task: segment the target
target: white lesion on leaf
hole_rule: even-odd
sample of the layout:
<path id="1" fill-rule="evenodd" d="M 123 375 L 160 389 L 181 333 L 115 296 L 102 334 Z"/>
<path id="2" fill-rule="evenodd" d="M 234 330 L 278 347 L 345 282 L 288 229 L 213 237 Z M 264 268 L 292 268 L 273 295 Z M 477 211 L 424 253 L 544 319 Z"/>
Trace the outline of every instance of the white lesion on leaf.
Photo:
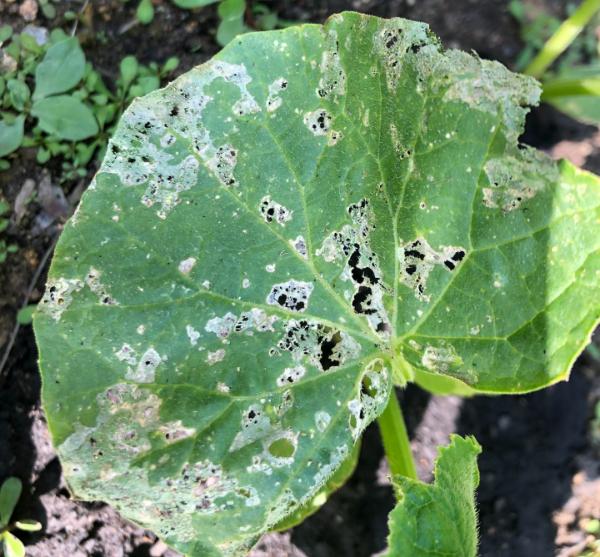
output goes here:
<path id="1" fill-rule="evenodd" d="M 299 255 L 304 259 L 308 259 L 308 249 L 307 244 L 305 239 L 302 235 L 298 235 L 295 239 L 289 241 L 292 246 Z"/>
<path id="2" fill-rule="evenodd" d="M 55 321 L 59 321 L 63 313 L 69 306 L 73 299 L 73 293 L 79 291 L 83 288 L 84 282 L 78 279 L 68 279 L 61 277 L 60 278 L 48 280 L 44 295 L 38 306 L 40 311 L 52 317 Z"/>
<path id="3" fill-rule="evenodd" d="M 290 353 L 294 361 L 300 363 L 305 359 L 320 371 L 325 372 L 341 366 L 352 360 L 358 359 L 361 351 L 361 346 L 352 336 L 347 333 L 311 320 L 299 320 L 291 319 L 285 323 L 285 330 L 276 347 L 272 351 L 272 355 L 282 351 Z"/>
<path id="4" fill-rule="evenodd" d="M 349 422 L 350 430 L 354 439 L 358 439 L 368 424 L 372 421 L 383 411 L 390 395 L 392 384 L 390 373 L 382 358 L 376 358 L 368 363 L 363 372 L 357 385 L 357 396 L 348 402 L 347 406 L 350 413 Z"/>
<path id="5" fill-rule="evenodd" d="M 368 200 L 363 199 L 347 207 L 347 212 L 353 224 L 345 224 L 340 230 L 333 232 L 325 238 L 321 247 L 316 251 L 316 255 L 321 257 L 327 262 L 345 261 L 341 276 L 342 280 L 351 282 L 355 289 L 351 297 L 352 308 L 354 312 L 365 317 L 373 331 L 383 337 L 388 337 L 392 328 L 384 304 L 384 295 L 388 290 L 384 284 L 378 258 L 371 248 L 369 238 L 374 217 L 370 208 Z"/>
<path id="6" fill-rule="evenodd" d="M 180 262 L 178 266 L 178 268 L 179 272 L 185 275 L 189 274 L 192 270 L 196 264 L 197 261 L 195 257 L 188 257 Z"/>
<path id="7" fill-rule="evenodd" d="M 234 173 L 237 160 L 237 150 L 229 144 L 215 145 L 207 128 L 203 123 L 203 112 L 213 98 L 204 91 L 214 80 L 221 79 L 236 86 L 241 95 L 232 107 L 233 112 L 238 115 L 252 114 L 261 110 L 259 105 L 247 89 L 251 79 L 244 65 L 212 60 L 200 68 L 193 70 L 166 88 L 145 99 L 137 100 L 126 112 L 121 121 L 121 133 L 118 140 L 110 141 L 101 172 L 118 174 L 122 183 L 127 186 L 147 186 L 140 201 L 149 208 L 159 204 L 157 215 L 164 220 L 180 202 L 182 193 L 197 185 L 201 160 L 224 187 L 238 186 Z M 186 155 L 190 147 L 194 153 Z"/>
<path id="8" fill-rule="evenodd" d="M 316 136 L 325 136 L 329 132 L 332 120 L 332 116 L 324 109 L 318 109 L 314 111 L 304 114 L 304 125 Z"/>
<path id="9" fill-rule="evenodd" d="M 195 428 L 187 427 L 184 426 L 181 420 L 177 420 L 175 421 L 167 422 L 159 427 L 158 430 L 162 435 L 167 443 L 170 444 L 193 436 L 196 432 Z"/>
<path id="10" fill-rule="evenodd" d="M 290 310 L 290 311 L 303 312 L 307 309 L 309 299 L 314 287 L 312 282 L 299 281 L 294 279 L 291 279 L 284 283 L 279 283 L 272 286 L 271 290 L 266 299 L 266 303 L 270 305 L 277 305 Z"/>
<path id="11" fill-rule="evenodd" d="M 476 383 L 477 375 L 474 369 L 468 368 L 454 346 L 445 341 L 441 341 L 436 345 L 426 345 L 421 356 L 421 363 L 424 368 L 432 372 L 454 377 L 468 384 Z"/>
<path id="12" fill-rule="evenodd" d="M 300 380 L 304 376 L 306 372 L 306 368 L 302 365 L 299 364 L 292 367 L 288 367 L 284 369 L 283 373 L 278 377 L 276 383 L 278 387 L 282 387 L 287 385 L 292 384 Z"/>
<path id="13" fill-rule="evenodd" d="M 110 294 L 106 285 L 102 283 L 100 279 L 101 275 L 101 272 L 93 267 L 90 267 L 85 279 L 85 281 L 90 290 L 97 296 L 101 304 L 106 305 L 118 305 L 118 303 Z"/>
<path id="14" fill-rule="evenodd" d="M 187 326 L 186 324 L 186 333 L 190 343 L 193 346 L 197 345 L 198 339 L 200 338 L 201 334 L 200 332 L 195 329 L 192 325 L 188 324 Z"/>
<path id="15" fill-rule="evenodd" d="M 268 112 L 274 112 L 280 107 L 282 103 L 282 99 L 280 95 L 281 92 L 286 90 L 288 86 L 288 82 L 286 78 L 281 77 L 276 79 L 269 85 L 268 90 L 268 96 L 266 102 L 266 108 Z"/>
<path id="16" fill-rule="evenodd" d="M 321 76 L 317 90 L 317 95 L 321 98 L 336 97 L 345 95 L 346 91 L 346 74 L 341 63 L 339 51 L 339 43 L 336 29 L 329 29 L 326 33 L 320 66 Z"/>
<path id="17" fill-rule="evenodd" d="M 427 302 L 431 299 L 426 293 L 428 277 L 436 265 L 444 268 L 449 272 L 453 272 L 461 263 L 467 254 L 463 247 L 447 246 L 441 246 L 439 252 L 433 249 L 424 237 L 420 237 L 399 246 L 397 253 L 400 275 L 399 281 L 413 291 L 417 299 Z"/>
<path id="18" fill-rule="evenodd" d="M 220 348 L 215 351 L 209 352 L 207 354 L 206 361 L 209 366 L 211 366 L 224 360 L 226 353 L 225 349 Z"/>
<path id="19" fill-rule="evenodd" d="M 214 333 L 219 338 L 225 340 L 233 333 L 242 333 L 251 336 L 253 331 L 262 332 L 274 332 L 274 324 L 279 320 L 279 316 L 267 314 L 263 309 L 257 308 L 253 308 L 245 312 L 241 312 L 239 316 L 229 312 L 222 316 L 217 316 L 209 319 L 205 326 L 205 331 Z"/>
<path id="20" fill-rule="evenodd" d="M 275 222 L 282 226 L 283 226 L 292 219 L 292 211 L 291 211 L 281 204 L 273 200 L 270 195 L 267 195 L 262 198 L 259 205 L 260 212 L 265 222 L 270 223 Z"/>
<path id="21" fill-rule="evenodd" d="M 401 78 L 407 53 L 422 54 L 422 51 L 437 50 L 437 46 L 429 35 L 427 24 L 395 18 L 388 20 L 381 20 L 373 38 L 374 51 L 384 68 L 388 90 L 395 93 Z"/>
<path id="22" fill-rule="evenodd" d="M 153 347 L 149 347 L 140 357 L 135 368 L 131 366 L 136 365 L 135 352 L 131 346 L 124 344 L 120 350 L 115 354 L 117 358 L 130 364 L 125 375 L 126 379 L 139 383 L 150 383 L 154 382 L 157 368 L 167 357 L 161 356 Z"/>
<path id="23" fill-rule="evenodd" d="M 483 203 L 489 209 L 501 208 L 504 212 L 510 212 L 519 208 L 528 200 L 547 188 L 548 184 L 557 183 L 559 179 L 558 170 L 554 164 L 549 164 L 550 160 L 546 155 L 532 148 L 524 147 L 516 155 L 490 159 L 485 163 L 484 168 L 489 186 L 482 189 Z"/>

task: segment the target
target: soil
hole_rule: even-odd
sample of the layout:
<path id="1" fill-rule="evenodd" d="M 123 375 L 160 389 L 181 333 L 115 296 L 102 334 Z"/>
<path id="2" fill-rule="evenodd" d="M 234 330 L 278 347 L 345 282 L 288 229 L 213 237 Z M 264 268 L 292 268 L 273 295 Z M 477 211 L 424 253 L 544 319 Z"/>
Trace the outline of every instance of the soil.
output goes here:
<path id="1" fill-rule="evenodd" d="M 465 400 L 452 397 L 432 397 L 413 386 L 400 393 L 421 478 L 430 482 L 436 445 L 446 443 L 451 432 L 474 435 L 484 448 L 480 460 L 481 483 L 478 493 L 481 541 L 480 552 L 483 557 L 579 556 L 589 541 L 584 524 L 592 518 L 600 518 L 600 461 L 589 430 L 594 406 L 600 398 L 600 363 L 585 352 L 576 364 L 570 381 L 528 396 L 480 397 Z M 74 501 L 65 486 L 59 462 L 51 445 L 39 399 L 40 385 L 33 334 L 30 325 L 19 329 L 3 371 L 0 363 L 0 481 L 11 474 L 20 477 L 26 486 L 15 516 L 40 520 L 44 526 L 41 533 L 22 535 L 29 556 L 133 556 L 172 557 L 176 556 L 151 533 L 122 520 L 107 504 Z M 15 315 L 23 303 L 37 303 L 43 289 L 46 261 L 65 220 L 77 202 L 89 179 L 57 186 L 58 166 L 50 164 L 44 171 L 35 163 L 35 153 L 23 148 L 10 170 L 0 174 L 0 191 L 16 210 L 7 235 L 20 248 L 0 268 L 0 359 L 15 332 Z M 253 552 L 253 557 L 364 557 L 385 550 L 387 514 L 395 504 L 376 427 L 367 429 L 357 470 L 349 482 L 333 496 L 318 513 L 288 533 L 266 535 Z M 88 4 L 78 33 L 88 56 L 108 80 L 115 77 L 116 61 L 126 54 L 135 54 L 142 62 L 161 61 L 176 54 L 181 60 L 179 72 L 204 61 L 219 50 L 214 38 L 217 19 L 214 5 L 195 12 L 179 10 L 167 1 L 155 0 L 156 15 L 153 24 L 143 27 L 134 21 L 135 2 L 96 0 Z M 399 16 L 426 21 L 448 46 L 477 51 L 482 57 L 500 60 L 510 66 L 522 48 L 518 26 L 507 10 L 508 0 L 453 0 L 451 10 L 445 0 L 276 0 L 263 2 L 286 20 L 322 22 L 329 14 L 349 8 L 386 17 Z M 522 140 L 600 174 L 600 134 L 597 128 L 580 124 L 544 105 L 532 112 Z M 25 21 L 18 1 L 0 1 L 0 19 L 21 28 Z M 565 5 L 557 0 L 528 0 L 559 15 Z M 32 23 L 48 26 L 40 13 Z M 78 10 L 79 2 L 64 2 Z"/>

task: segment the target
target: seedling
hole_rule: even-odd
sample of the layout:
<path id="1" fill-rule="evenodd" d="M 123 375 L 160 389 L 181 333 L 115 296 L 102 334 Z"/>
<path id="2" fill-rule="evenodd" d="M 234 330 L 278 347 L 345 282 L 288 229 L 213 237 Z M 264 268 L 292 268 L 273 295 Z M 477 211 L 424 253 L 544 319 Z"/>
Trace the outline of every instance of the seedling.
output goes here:
<path id="1" fill-rule="evenodd" d="M 10 477 L 4 481 L 0 489 L 0 546 L 5 557 L 25 557 L 25 549 L 22 542 L 11 532 L 16 529 L 28 532 L 35 532 L 41 530 L 42 527 L 40 523 L 34 520 L 17 520 L 11 523 L 11 517 L 22 492 L 22 483 L 17 477 Z"/>
<path id="2" fill-rule="evenodd" d="M 121 119 L 101 167 L 58 243 L 44 296 L 34 317 L 48 422 L 69 484 L 79 498 L 107 500 L 128 518 L 152 530 L 183 553 L 194 556 L 244 555 L 264 532 L 289 526 L 313 511 L 349 475 L 364 427 L 377 418 L 400 502 L 390 518 L 390 555 L 475 555 L 477 543 L 474 491 L 478 482 L 476 440 L 454 437 L 438 458 L 434 486 L 418 483 L 395 387 L 414 382 L 435 393 L 525 393 L 567 379 L 573 361 L 587 343 L 600 313 L 600 184 L 598 178 L 518 143 L 528 109 L 538 101 L 540 90 L 535 79 L 511 73 L 501 65 L 456 50 L 445 51 L 424 23 L 343 13 L 325 23 L 239 36 L 212 60 L 132 104 Z"/>

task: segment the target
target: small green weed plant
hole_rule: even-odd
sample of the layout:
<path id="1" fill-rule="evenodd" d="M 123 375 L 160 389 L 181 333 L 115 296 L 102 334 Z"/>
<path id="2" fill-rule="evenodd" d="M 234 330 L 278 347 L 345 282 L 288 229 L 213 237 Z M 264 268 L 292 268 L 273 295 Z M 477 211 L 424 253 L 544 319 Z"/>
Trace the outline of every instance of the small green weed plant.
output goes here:
<path id="1" fill-rule="evenodd" d="M 25 548 L 23 544 L 14 534 L 14 530 L 19 530 L 27 532 L 36 532 L 42 529 L 42 525 L 37 521 L 28 519 L 11 521 L 14 509 L 17 504 L 22 492 L 22 483 L 17 477 L 9 477 L 4 482 L 0 488 L 0 548 L 4 557 L 25 557 Z"/>
<path id="2" fill-rule="evenodd" d="M 50 34 L 39 28 L 29 28 L 18 34 L 14 34 L 11 27 L 6 25 L 0 28 L 0 42 L 5 70 L 0 77 L 0 168 L 6 169 L 10 163 L 9 155 L 21 147 L 34 147 L 37 151 L 37 162 L 44 165 L 53 157 L 60 157 L 62 161 L 61 180 L 72 180 L 86 175 L 88 164 L 95 155 L 102 158 L 108 137 L 113 133 L 121 113 L 135 97 L 143 95 L 159 87 L 161 78 L 176 68 L 179 60 L 172 58 L 161 65 L 154 63 L 142 65 L 131 55 L 121 60 L 114 89 L 109 89 L 98 71 L 87 61 L 76 37 L 67 36 L 61 29 L 54 29 Z"/>

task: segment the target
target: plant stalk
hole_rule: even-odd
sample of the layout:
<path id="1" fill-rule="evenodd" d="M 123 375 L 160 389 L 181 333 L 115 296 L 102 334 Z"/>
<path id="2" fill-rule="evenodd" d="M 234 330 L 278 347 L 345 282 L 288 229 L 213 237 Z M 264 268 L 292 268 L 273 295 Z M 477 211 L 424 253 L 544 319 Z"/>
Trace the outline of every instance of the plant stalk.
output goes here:
<path id="1" fill-rule="evenodd" d="M 543 88 L 542 99 L 545 100 L 557 97 L 572 96 L 600 96 L 600 77 L 591 77 L 582 79 L 574 79 L 554 78 L 543 82 Z"/>
<path id="2" fill-rule="evenodd" d="M 392 390 L 388 403 L 384 411 L 378 418 L 378 422 L 383 442 L 384 450 L 393 476 L 400 475 L 416 480 L 418 479 L 416 469 L 411 450 L 410 442 L 400 406 L 395 392 Z"/>
<path id="3" fill-rule="evenodd" d="M 541 77 L 549 66 L 566 50 L 600 8 L 600 0 L 584 0 L 571 16 L 564 21 L 544 45 L 542 49 L 523 72 L 537 78 Z"/>

